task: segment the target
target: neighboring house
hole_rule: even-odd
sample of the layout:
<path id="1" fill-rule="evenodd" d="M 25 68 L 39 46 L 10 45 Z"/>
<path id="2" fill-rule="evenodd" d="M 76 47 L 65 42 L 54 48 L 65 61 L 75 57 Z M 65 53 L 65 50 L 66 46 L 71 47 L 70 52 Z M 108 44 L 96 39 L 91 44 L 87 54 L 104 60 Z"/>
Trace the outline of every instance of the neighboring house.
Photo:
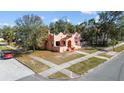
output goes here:
<path id="1" fill-rule="evenodd" d="M 75 49 L 81 48 L 80 41 L 80 34 L 76 32 L 73 34 L 69 35 L 67 34 L 63 34 L 62 32 L 57 35 L 49 33 L 47 40 L 45 44 L 47 50 L 55 51 L 60 52 L 69 51 L 73 51 Z"/>

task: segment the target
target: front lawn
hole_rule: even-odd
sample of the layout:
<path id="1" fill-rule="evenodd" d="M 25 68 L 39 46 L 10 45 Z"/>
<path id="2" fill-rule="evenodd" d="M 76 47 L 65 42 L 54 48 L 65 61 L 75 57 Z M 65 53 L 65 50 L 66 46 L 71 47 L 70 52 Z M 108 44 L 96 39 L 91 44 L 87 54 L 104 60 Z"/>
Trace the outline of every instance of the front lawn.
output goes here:
<path id="1" fill-rule="evenodd" d="M 62 53 L 47 51 L 34 51 L 36 52 L 32 53 L 33 56 L 37 56 L 52 62 L 59 65 L 60 64 L 73 60 L 77 58 L 83 57 L 84 55 L 83 54 L 79 54 L 74 52 L 66 52 Z"/>
<path id="2" fill-rule="evenodd" d="M 100 56 L 107 57 L 107 58 L 111 58 L 112 56 L 105 53 L 102 53 L 98 55 Z"/>
<path id="3" fill-rule="evenodd" d="M 124 50 L 124 45 L 122 45 L 120 46 L 115 48 L 115 52 L 120 52 Z"/>
<path id="4" fill-rule="evenodd" d="M 86 47 L 82 48 L 78 49 L 78 50 L 88 53 L 93 53 L 99 51 L 95 48 L 89 47 Z"/>
<path id="5" fill-rule="evenodd" d="M 21 55 L 15 58 L 17 59 L 17 60 L 29 68 L 36 73 L 39 73 L 48 69 L 49 67 L 46 65 L 40 62 L 32 60 L 28 55 L 24 54 L 22 55 Z"/>
<path id="6" fill-rule="evenodd" d="M 87 60 L 73 65 L 66 69 L 70 70 L 75 73 L 80 74 L 80 75 L 85 73 L 89 70 L 93 68 L 106 61 L 105 59 L 95 58 L 97 57 L 94 57 L 90 58 Z"/>
<path id="7" fill-rule="evenodd" d="M 49 76 L 48 77 L 48 78 L 53 79 L 68 79 L 70 78 L 66 75 L 60 72 L 57 72 Z"/>

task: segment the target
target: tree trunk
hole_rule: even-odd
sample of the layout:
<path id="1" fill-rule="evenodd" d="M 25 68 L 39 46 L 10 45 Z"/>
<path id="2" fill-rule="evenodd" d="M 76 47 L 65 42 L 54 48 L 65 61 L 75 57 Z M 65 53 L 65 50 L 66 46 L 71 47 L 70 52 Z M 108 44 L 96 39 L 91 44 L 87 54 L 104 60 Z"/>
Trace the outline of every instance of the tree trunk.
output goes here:
<path id="1" fill-rule="evenodd" d="M 33 51 L 35 51 L 35 45 L 33 45 Z"/>
<path id="2" fill-rule="evenodd" d="M 115 51 L 115 47 L 114 46 L 116 45 L 113 45 L 113 51 Z"/>
<path id="3" fill-rule="evenodd" d="M 98 45 L 98 42 L 97 44 L 98 40 L 97 35 L 96 33 L 96 45 Z"/>

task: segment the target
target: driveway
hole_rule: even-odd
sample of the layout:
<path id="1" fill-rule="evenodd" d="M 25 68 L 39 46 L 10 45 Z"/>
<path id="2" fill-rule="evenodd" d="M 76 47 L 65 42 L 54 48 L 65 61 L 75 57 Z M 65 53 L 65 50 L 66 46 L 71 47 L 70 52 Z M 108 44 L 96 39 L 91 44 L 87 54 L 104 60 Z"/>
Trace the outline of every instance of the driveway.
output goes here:
<path id="1" fill-rule="evenodd" d="M 31 70 L 20 63 L 15 59 L 13 58 L 14 59 L 10 59 L 4 60 L 0 59 L 0 81 L 10 81 L 17 80 L 30 75 L 34 74 L 33 70 L 32 72 Z"/>
<path id="2" fill-rule="evenodd" d="M 88 81 L 121 81 L 119 80 L 123 81 L 124 79 L 124 53 L 121 53 L 121 54 L 109 62 L 104 64 L 104 65 L 101 66 L 92 71 L 85 75 L 80 78 L 79 80 Z"/>

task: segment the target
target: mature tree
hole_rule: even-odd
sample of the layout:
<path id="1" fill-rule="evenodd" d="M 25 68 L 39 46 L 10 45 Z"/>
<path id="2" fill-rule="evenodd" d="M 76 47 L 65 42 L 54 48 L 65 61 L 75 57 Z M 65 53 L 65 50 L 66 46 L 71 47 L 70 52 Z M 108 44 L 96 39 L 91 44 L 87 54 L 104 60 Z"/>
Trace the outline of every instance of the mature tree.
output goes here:
<path id="1" fill-rule="evenodd" d="M 57 34 L 61 32 L 72 33 L 76 30 L 75 29 L 74 25 L 73 25 L 69 22 L 68 21 L 63 19 L 59 19 L 58 21 L 50 23 L 49 28 L 50 28 L 50 32 L 53 33 Z"/>
<path id="2" fill-rule="evenodd" d="M 123 27 L 122 23 L 123 25 L 123 21 L 122 19 L 120 23 L 120 17 L 122 17 L 122 12 L 120 11 L 107 11 L 105 12 L 100 12 L 98 13 L 99 17 L 99 19 L 96 23 L 95 19 L 90 19 L 86 22 L 84 22 L 76 26 L 77 31 L 81 32 L 81 37 L 83 41 L 87 41 L 87 42 L 89 45 L 104 46 L 108 45 L 109 42 L 108 42 L 110 38 L 112 41 L 116 41 L 113 39 L 117 39 L 115 40 L 117 41 L 119 37 L 119 33 L 121 32 L 121 37 L 123 34 L 123 28 L 121 27 Z"/>
<path id="3" fill-rule="evenodd" d="M 84 22 L 79 25 L 78 27 L 78 31 L 81 32 L 81 36 L 82 40 L 87 42 L 87 44 L 92 45 L 97 44 L 97 40 L 98 42 L 97 37 L 98 32 L 97 27 L 97 22 L 96 24 L 95 19 L 92 19 L 88 20 L 88 22 Z"/>
<path id="4" fill-rule="evenodd" d="M 48 27 L 44 26 L 42 26 L 40 30 L 37 32 L 36 43 L 36 48 L 39 49 L 45 49 L 45 45 L 48 34 L 49 30 Z"/>
<path id="5" fill-rule="evenodd" d="M 24 15 L 24 16 L 16 20 L 16 24 L 18 32 L 17 34 L 18 38 L 19 41 L 20 39 L 21 45 L 21 46 L 25 48 L 26 49 L 30 49 L 30 48 L 34 50 L 35 50 L 37 42 L 37 38 L 36 40 L 37 36 L 37 34 L 40 34 L 38 33 L 42 28 L 42 24 L 43 26 L 42 20 L 39 16 L 35 15 Z"/>
<path id="6" fill-rule="evenodd" d="M 15 32 L 16 34 L 15 29 L 16 28 L 8 26 L 4 26 L 1 30 L 2 32 L 2 36 L 7 42 L 9 45 L 15 38 Z"/>
<path id="7" fill-rule="evenodd" d="M 75 26 L 68 22 L 65 27 L 65 31 L 68 33 L 74 33 L 75 31 Z"/>
<path id="8" fill-rule="evenodd" d="M 119 20 L 122 15 L 122 12 L 120 11 L 108 11 L 104 12 L 100 12 L 99 14 L 99 18 L 100 30 L 102 40 L 102 44 L 105 45 L 107 45 L 109 43 L 107 42 L 110 37 L 110 39 L 117 38 L 116 36 L 118 36 L 117 33 L 118 35 L 117 28 L 117 24 L 116 24 L 118 20 Z"/>
<path id="9" fill-rule="evenodd" d="M 54 23 L 50 23 L 50 27 L 49 25 L 50 28 L 50 32 L 53 33 L 57 34 L 61 32 L 64 32 L 65 30 L 65 26 L 66 22 L 63 20 L 61 19 L 59 20 Z"/>
<path id="10" fill-rule="evenodd" d="M 85 43 L 89 43 L 88 42 L 89 37 L 88 34 L 87 30 L 88 32 L 87 26 L 87 22 L 83 22 L 75 26 L 77 32 L 80 33 L 81 37 L 81 45 L 83 46 L 87 44 Z"/>
<path id="11" fill-rule="evenodd" d="M 124 40 L 124 14 L 121 18 L 120 16 L 120 19 L 117 23 L 119 34 L 118 38 L 120 39 L 118 40 Z"/>
<path id="12" fill-rule="evenodd" d="M 0 37 L 2 37 L 2 29 L 0 27 Z"/>

